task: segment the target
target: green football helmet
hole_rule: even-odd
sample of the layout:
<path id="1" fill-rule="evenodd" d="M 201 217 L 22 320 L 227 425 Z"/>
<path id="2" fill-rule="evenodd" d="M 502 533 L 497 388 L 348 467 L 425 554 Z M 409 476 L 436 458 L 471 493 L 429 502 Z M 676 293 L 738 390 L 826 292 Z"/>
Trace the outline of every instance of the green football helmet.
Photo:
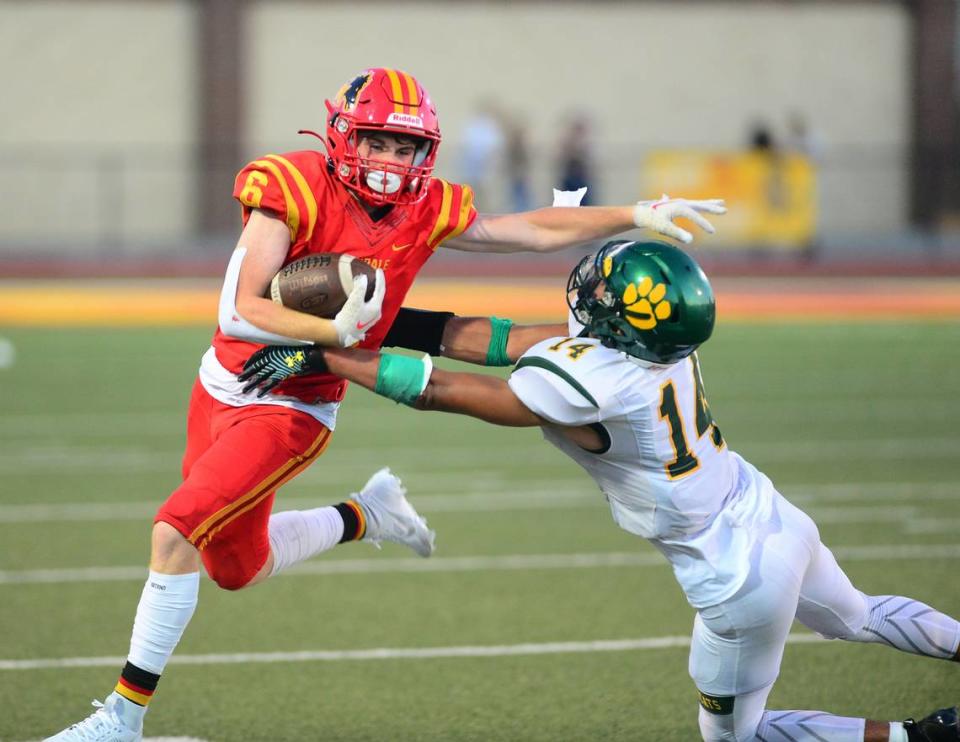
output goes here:
<path id="1" fill-rule="evenodd" d="M 567 302 L 575 318 L 586 328 L 585 332 L 601 340 L 602 344 L 643 360 L 659 364 L 672 364 L 687 357 L 711 336 L 715 321 L 715 298 L 709 282 L 699 265 L 685 252 L 665 242 L 620 240 L 607 243 L 596 254 L 585 257 L 570 274 L 567 289 Z"/>

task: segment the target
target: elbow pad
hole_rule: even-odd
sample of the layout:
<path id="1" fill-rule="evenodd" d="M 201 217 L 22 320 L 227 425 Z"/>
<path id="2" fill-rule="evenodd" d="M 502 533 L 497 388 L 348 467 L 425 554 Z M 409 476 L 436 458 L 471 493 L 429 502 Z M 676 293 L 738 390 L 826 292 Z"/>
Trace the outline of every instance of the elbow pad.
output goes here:
<path id="1" fill-rule="evenodd" d="M 227 268 L 219 302 L 218 319 L 221 332 L 228 336 L 242 340 L 267 345 L 314 345 L 311 341 L 292 338 L 260 329 L 249 322 L 240 315 L 236 307 L 236 296 L 241 266 L 246 253 L 246 248 L 238 247 L 233 254 Z"/>

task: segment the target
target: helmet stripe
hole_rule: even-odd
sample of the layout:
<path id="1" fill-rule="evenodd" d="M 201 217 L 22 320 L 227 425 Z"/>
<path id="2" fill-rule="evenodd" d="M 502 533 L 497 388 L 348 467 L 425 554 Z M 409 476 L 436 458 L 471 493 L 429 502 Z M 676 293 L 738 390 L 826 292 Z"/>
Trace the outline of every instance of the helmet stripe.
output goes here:
<path id="1" fill-rule="evenodd" d="M 404 98 L 398 73 L 392 69 L 386 69 L 385 71 L 390 81 L 394 103 L 394 112 L 399 113 L 405 113 L 403 104 Z"/>
<path id="2" fill-rule="evenodd" d="M 416 83 L 410 75 L 406 73 L 400 73 L 402 74 L 406 84 L 407 94 L 407 113 L 411 115 L 418 115 L 419 104 L 416 87 Z"/>

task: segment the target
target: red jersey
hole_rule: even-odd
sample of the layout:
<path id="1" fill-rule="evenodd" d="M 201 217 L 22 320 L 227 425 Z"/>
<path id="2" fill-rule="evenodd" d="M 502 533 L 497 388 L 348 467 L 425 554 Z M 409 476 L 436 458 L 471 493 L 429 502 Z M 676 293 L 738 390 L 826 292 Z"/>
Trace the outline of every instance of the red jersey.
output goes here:
<path id="1" fill-rule="evenodd" d="M 442 241 L 455 237 L 467 229 L 476 217 L 471 188 L 432 177 L 425 197 L 413 205 L 393 205 L 385 216 L 375 221 L 347 188 L 334 179 L 328 168 L 326 155 L 317 151 L 301 151 L 279 155 L 268 155 L 247 165 L 237 176 L 233 194 L 242 204 L 244 226 L 255 208 L 266 209 L 284 220 L 290 232 L 290 247 L 284 265 L 310 254 L 323 252 L 348 253 L 385 272 L 386 286 L 381 319 L 367 334 L 360 347 L 378 350 L 418 272 Z M 289 379 L 276 388 L 278 394 L 295 396 L 306 402 L 339 401 L 343 396 L 348 382 L 331 374 L 314 374 Z M 229 371 L 239 373 L 248 357 L 263 345 L 227 337 L 218 328 L 212 340 L 217 359 Z"/>

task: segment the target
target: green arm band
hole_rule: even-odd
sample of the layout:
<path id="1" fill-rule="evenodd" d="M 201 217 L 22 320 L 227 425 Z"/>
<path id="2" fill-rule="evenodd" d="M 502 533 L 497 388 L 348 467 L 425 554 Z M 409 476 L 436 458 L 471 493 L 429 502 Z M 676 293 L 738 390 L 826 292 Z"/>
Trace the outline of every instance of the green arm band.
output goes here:
<path id="1" fill-rule="evenodd" d="M 485 365 L 490 366 L 507 366 L 512 365 L 507 353 L 507 345 L 509 333 L 513 323 L 511 320 L 491 317 L 491 337 L 487 352 Z"/>
<path id="2" fill-rule="evenodd" d="M 426 387 L 433 367 L 429 355 L 420 358 L 385 353 L 381 355 L 374 391 L 380 395 L 412 407 L 416 400 Z"/>

